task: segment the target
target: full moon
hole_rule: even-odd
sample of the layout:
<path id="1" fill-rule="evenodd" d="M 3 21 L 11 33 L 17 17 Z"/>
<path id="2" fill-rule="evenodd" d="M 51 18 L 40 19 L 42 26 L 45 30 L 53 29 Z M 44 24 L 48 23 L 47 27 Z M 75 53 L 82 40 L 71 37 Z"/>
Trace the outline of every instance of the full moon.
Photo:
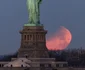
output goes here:
<path id="1" fill-rule="evenodd" d="M 48 50 L 62 50 L 66 48 L 67 48 L 70 43 L 72 39 L 72 35 L 70 31 L 66 28 L 62 26 L 58 29 L 58 30 L 53 36 L 52 34 L 52 38 L 51 36 L 46 42 L 46 45 Z"/>

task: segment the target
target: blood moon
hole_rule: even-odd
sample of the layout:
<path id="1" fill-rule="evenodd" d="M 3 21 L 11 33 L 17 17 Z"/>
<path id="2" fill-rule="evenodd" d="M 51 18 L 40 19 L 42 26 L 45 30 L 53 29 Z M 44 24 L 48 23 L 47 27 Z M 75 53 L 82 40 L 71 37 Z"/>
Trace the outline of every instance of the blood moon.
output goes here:
<path id="1" fill-rule="evenodd" d="M 70 43 L 72 39 L 72 35 L 70 31 L 66 28 L 62 26 L 61 26 L 56 33 L 57 34 L 55 34 L 50 38 L 46 41 L 46 45 L 48 50 L 62 50 L 66 48 Z"/>

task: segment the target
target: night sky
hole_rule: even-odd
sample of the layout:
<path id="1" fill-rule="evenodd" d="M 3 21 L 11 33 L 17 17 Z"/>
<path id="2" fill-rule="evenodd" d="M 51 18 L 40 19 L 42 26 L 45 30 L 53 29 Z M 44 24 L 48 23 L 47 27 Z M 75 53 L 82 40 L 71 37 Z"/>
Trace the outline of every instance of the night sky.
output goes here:
<path id="1" fill-rule="evenodd" d="M 55 33 L 60 26 L 64 26 L 65 27 L 71 31 L 73 37 L 71 42 L 69 46 L 67 47 L 70 48 L 85 48 L 85 0 L 43 0 L 42 4 L 41 5 L 41 23 L 44 24 L 46 30 L 48 30 L 47 39 L 50 36 Z M 24 23 L 27 23 L 28 21 L 28 14 L 26 6 L 26 0 L 0 0 L 0 54 L 7 54 L 16 52 L 17 50 L 20 46 L 20 36 L 19 32 L 23 27 Z"/>

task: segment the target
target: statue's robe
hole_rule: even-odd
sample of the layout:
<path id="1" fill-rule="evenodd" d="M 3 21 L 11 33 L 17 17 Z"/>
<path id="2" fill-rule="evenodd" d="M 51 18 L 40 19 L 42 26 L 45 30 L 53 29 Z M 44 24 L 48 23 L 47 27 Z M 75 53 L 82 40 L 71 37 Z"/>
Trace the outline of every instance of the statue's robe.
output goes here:
<path id="1" fill-rule="evenodd" d="M 40 19 L 39 17 L 40 15 L 39 9 L 39 5 L 42 0 L 27 0 L 27 4 L 29 13 L 29 23 L 34 24 L 35 24 L 39 23 Z"/>

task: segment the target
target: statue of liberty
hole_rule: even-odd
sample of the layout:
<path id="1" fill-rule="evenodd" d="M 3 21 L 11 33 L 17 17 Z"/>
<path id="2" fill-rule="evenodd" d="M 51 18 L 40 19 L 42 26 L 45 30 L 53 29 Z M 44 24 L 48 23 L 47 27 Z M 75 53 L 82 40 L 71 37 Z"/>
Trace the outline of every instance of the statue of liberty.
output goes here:
<path id="1" fill-rule="evenodd" d="M 27 5 L 29 16 L 29 24 L 40 24 L 40 11 L 39 6 L 40 8 L 40 2 L 41 4 L 42 0 L 27 0 Z"/>

